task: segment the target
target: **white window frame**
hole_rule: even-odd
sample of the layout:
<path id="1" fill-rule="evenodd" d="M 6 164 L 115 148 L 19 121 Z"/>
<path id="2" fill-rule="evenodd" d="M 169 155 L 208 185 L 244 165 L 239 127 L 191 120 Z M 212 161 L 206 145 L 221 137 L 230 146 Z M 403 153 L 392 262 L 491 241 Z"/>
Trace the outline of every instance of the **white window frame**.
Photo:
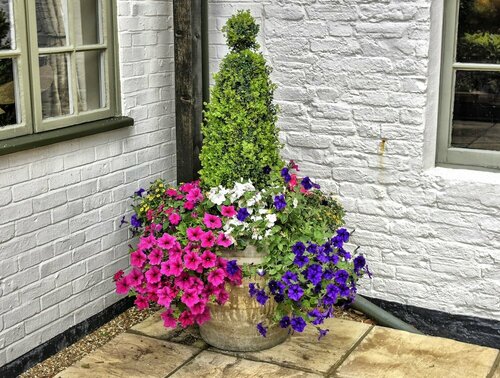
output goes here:
<path id="1" fill-rule="evenodd" d="M 22 121 L 17 124 L 0 127 L 0 140 L 72 126 L 113 117 L 119 114 L 119 97 L 117 85 L 118 66 L 116 50 L 116 19 L 114 9 L 116 4 L 116 0 L 99 0 L 102 13 L 100 19 L 101 43 L 91 45 L 77 46 L 72 17 L 75 1 L 67 0 L 68 8 L 68 34 L 70 39 L 65 47 L 38 47 L 36 17 L 36 0 L 12 0 L 12 9 L 15 28 L 15 50 L 0 50 L 0 58 L 13 57 L 17 59 L 17 75 L 18 79 L 16 105 Z M 70 88 L 73 101 L 72 107 L 73 113 L 68 115 L 43 119 L 39 73 L 39 55 L 46 55 L 53 53 L 64 53 L 70 55 L 71 66 L 67 67 L 70 74 Z M 104 85 L 101 96 L 106 101 L 104 107 L 97 109 L 83 112 L 79 112 L 77 101 L 77 88 L 76 84 L 77 77 L 75 53 L 85 51 L 99 51 L 103 53 L 102 66 Z"/>
<path id="2" fill-rule="evenodd" d="M 443 43 L 442 54 L 438 127 L 437 142 L 437 163 L 447 165 L 458 165 L 462 166 L 500 169 L 500 151 L 459 148 L 451 146 L 452 126 L 455 86 L 455 72 L 458 70 L 481 71 L 500 71 L 500 64 L 462 63 L 456 61 L 456 53 L 458 34 L 459 10 L 459 4 L 460 0 L 445 0 L 444 5 Z"/>

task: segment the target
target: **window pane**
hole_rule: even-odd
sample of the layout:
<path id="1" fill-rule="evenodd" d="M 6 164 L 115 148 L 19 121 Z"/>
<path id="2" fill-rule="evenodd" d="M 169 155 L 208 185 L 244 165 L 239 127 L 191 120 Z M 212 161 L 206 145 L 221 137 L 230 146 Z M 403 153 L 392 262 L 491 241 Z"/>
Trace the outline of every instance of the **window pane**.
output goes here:
<path id="1" fill-rule="evenodd" d="M 14 49 L 15 46 L 12 40 L 13 30 L 12 16 L 11 9 L 11 1 L 0 1 L 0 49 Z"/>
<path id="2" fill-rule="evenodd" d="M 36 0 L 36 20 L 37 24 L 38 46 L 41 47 L 50 47 L 65 46 L 67 43 L 67 32 L 68 28 L 67 23 L 67 5 L 66 0 Z"/>
<path id="3" fill-rule="evenodd" d="M 40 81 L 42 105 L 42 112 L 43 118 L 54 117 L 70 114 L 72 113 L 71 99 L 70 95 L 71 91 L 68 68 L 69 64 L 69 55 L 65 54 L 52 54 L 40 56 L 39 60 L 40 72 Z"/>
<path id="4" fill-rule="evenodd" d="M 460 3 L 458 33 L 457 48 L 457 61 L 467 63 L 500 63 L 500 1 L 496 0 L 461 0 Z"/>
<path id="5" fill-rule="evenodd" d="M 455 147 L 492 150 L 500 150 L 500 72 L 462 71 L 457 71 L 456 77 L 452 131 L 452 138 L 451 145 Z"/>
<path id="6" fill-rule="evenodd" d="M 97 44 L 101 42 L 100 33 L 100 17 L 101 13 L 100 8 L 100 0 L 77 0 L 75 6 L 75 29 L 77 45 L 84 45 Z"/>
<path id="7" fill-rule="evenodd" d="M 103 106 L 105 101 L 101 98 L 102 79 L 101 56 L 102 54 L 98 51 L 88 51 L 76 53 L 78 96 L 78 106 L 80 112 L 97 109 Z"/>
<path id="8" fill-rule="evenodd" d="M 16 124 L 18 119 L 17 115 L 16 102 L 17 93 L 15 73 L 15 59 L 0 59 L 0 127 L 8 125 Z"/>

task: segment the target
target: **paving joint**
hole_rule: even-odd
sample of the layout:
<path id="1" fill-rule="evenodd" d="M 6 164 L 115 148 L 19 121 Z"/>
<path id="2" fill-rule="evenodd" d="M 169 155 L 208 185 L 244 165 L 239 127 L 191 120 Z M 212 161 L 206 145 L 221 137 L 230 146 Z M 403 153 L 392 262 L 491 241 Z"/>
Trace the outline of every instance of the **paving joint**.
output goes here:
<path id="1" fill-rule="evenodd" d="M 193 360 L 204 351 L 208 349 L 207 347 L 201 347 L 203 348 L 199 348 L 198 352 L 192 355 L 191 357 L 184 361 L 184 363 L 183 363 L 168 374 L 163 378 L 167 378 L 170 377 L 185 366 Z"/>
<path id="2" fill-rule="evenodd" d="M 500 369 L 500 349 L 497 355 L 496 359 L 493 364 L 489 374 L 488 374 L 486 378 L 492 378 L 495 373 L 497 368 Z"/>
<path id="3" fill-rule="evenodd" d="M 330 377 L 337 370 L 359 345 L 366 337 L 375 327 L 376 326 L 372 325 L 353 345 L 339 360 L 339 361 L 332 366 L 325 375 L 326 377 Z"/>

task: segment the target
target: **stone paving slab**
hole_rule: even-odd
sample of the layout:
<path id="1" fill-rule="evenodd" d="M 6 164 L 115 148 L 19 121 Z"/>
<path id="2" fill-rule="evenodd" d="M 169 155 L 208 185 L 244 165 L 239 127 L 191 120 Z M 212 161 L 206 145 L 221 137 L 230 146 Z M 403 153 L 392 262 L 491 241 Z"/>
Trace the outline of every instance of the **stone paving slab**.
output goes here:
<path id="1" fill-rule="evenodd" d="M 493 373 L 491 378 L 500 378 L 500 362 L 498 359 L 497 362 L 497 366 Z"/>
<path id="2" fill-rule="evenodd" d="M 327 373 L 336 366 L 340 364 L 345 357 L 355 345 L 369 330 L 373 326 L 362 323 L 338 319 L 327 319 L 321 328 L 331 329 L 327 335 L 318 342 L 318 331 L 312 327 L 307 327 L 303 333 L 296 333 L 283 343 L 273 348 L 257 352 L 222 352 L 250 360 L 274 363 L 291 368 L 323 374 Z M 218 351 L 217 349 L 211 348 L 212 351 Z"/>
<path id="3" fill-rule="evenodd" d="M 236 357 L 208 351 L 204 351 L 169 377 L 176 378 L 230 378 L 234 377 L 239 378 L 267 378 L 276 377 L 299 378 L 318 378 L 323 376 L 321 375 L 299 371 L 272 364 L 247 360 Z"/>
<path id="4" fill-rule="evenodd" d="M 199 348 L 192 347 L 127 333 L 122 333 L 99 349 L 88 355 L 78 362 L 60 373 L 55 377 L 62 378 L 76 378 L 87 377 L 98 378 L 121 377 L 133 378 L 138 377 L 164 378 L 190 358 L 200 352 Z"/>
<path id="5" fill-rule="evenodd" d="M 442 338 L 418 335 L 376 326 L 363 340 L 332 376 L 340 378 L 368 377 L 386 378 L 399 377 L 417 378 L 421 377 L 432 378 L 447 378 L 460 377 L 469 378 L 478 377 L 485 378 L 490 372 L 499 352 L 495 349 L 482 347 Z"/>
<path id="6" fill-rule="evenodd" d="M 164 327 L 163 322 L 160 315 L 163 311 L 159 311 L 142 322 L 136 325 L 129 330 L 130 332 L 162 340 L 174 342 L 201 348 L 206 348 L 207 344 L 202 340 L 197 327 L 192 327 L 185 329 L 180 328 L 172 329 Z"/>

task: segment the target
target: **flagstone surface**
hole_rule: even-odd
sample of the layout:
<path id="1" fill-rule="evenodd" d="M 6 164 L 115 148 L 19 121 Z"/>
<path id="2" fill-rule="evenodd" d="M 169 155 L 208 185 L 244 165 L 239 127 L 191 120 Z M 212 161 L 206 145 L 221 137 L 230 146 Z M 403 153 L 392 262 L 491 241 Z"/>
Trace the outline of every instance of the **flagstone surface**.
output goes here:
<path id="1" fill-rule="evenodd" d="M 296 333 L 290 337 L 283 343 L 273 348 L 257 352 L 252 352 L 234 353 L 234 355 L 244 358 L 266 362 L 276 363 L 293 368 L 320 373 L 326 373 L 341 362 L 354 346 L 369 330 L 373 326 L 362 323 L 343 320 L 333 319 L 329 319 L 320 327 L 331 330 L 327 335 L 318 342 L 318 332 L 315 328 L 307 327 L 303 333 Z"/>
<path id="2" fill-rule="evenodd" d="M 287 377 L 294 378 L 310 378 L 323 377 L 320 375 L 292 369 L 273 364 L 252 361 L 233 356 L 225 355 L 208 351 L 204 351 L 171 376 L 173 378 L 185 378 L 189 377 L 206 378 L 221 378 L 225 377 L 252 378 Z"/>
<path id="3" fill-rule="evenodd" d="M 122 333 L 101 348 L 85 357 L 77 363 L 60 373 L 56 377 L 65 378 L 90 377 L 94 378 L 125 377 L 131 378 L 140 377 L 163 378 L 172 372 L 195 354 L 199 353 L 200 349 L 192 347 L 128 333 Z"/>
<path id="4" fill-rule="evenodd" d="M 259 352 L 236 353 L 219 350 L 208 346 L 201 339 L 197 328 L 168 330 L 163 327 L 163 323 L 158 313 L 119 336 L 56 376 L 64 378 L 89 377 L 93 378 L 116 377 L 132 378 L 136 377 L 215 378 L 221 377 L 238 378 L 296 377 L 381 378 L 387 377 L 466 378 L 482 377 L 487 378 L 500 378 L 499 350 L 468 344 L 446 339 L 409 333 L 347 320 L 329 319 L 321 327 L 330 329 L 330 333 L 319 342 L 317 330 L 309 326 L 302 334 L 296 333 L 281 345 Z"/>
<path id="5" fill-rule="evenodd" d="M 498 355 L 498 350 L 459 342 L 442 338 L 417 335 L 406 332 L 394 330 L 382 327 L 375 327 L 370 333 L 349 356 L 336 372 L 334 376 L 343 378 L 358 377 L 395 377 L 409 377 L 413 378 L 424 377 L 486 377 L 490 371 Z"/>

